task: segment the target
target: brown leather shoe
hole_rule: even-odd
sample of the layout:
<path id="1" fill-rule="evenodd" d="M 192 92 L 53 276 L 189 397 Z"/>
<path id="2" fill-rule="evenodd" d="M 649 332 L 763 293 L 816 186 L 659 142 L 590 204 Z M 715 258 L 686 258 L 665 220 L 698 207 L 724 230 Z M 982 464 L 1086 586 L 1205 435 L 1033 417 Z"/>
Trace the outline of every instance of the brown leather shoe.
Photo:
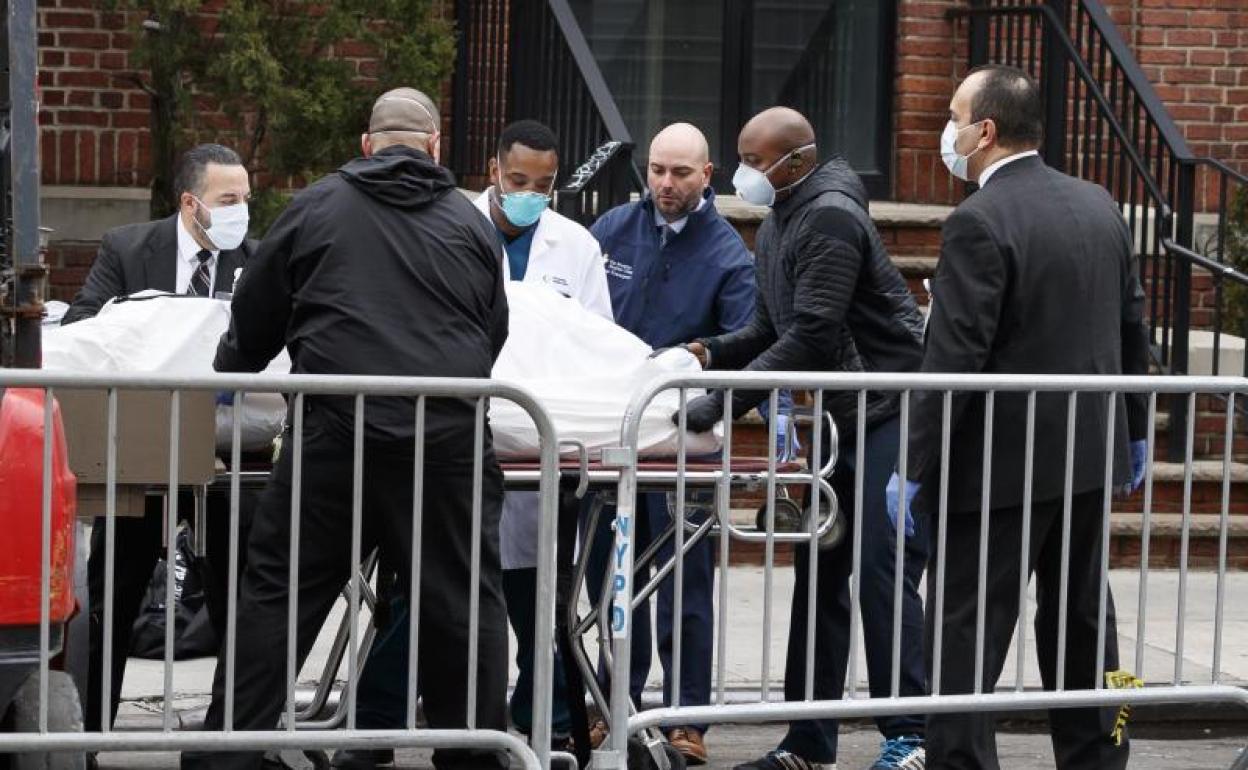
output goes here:
<path id="1" fill-rule="evenodd" d="M 601 747 L 608 735 L 609 729 L 605 721 L 600 718 L 596 718 L 589 727 L 589 736 L 591 749 L 597 749 Z"/>
<path id="2" fill-rule="evenodd" d="M 708 760 L 708 753 L 700 731 L 693 728 L 674 728 L 667 732 L 667 738 L 670 745 L 674 748 L 685 758 L 688 765 L 700 766 L 706 764 Z"/>

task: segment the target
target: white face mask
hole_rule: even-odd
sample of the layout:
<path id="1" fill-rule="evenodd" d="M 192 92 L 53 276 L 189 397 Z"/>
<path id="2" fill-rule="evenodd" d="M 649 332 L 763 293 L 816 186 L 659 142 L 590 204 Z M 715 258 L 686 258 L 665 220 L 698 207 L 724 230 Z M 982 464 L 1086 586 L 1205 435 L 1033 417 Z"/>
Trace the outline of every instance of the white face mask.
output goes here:
<path id="1" fill-rule="evenodd" d="M 210 221 L 207 226 L 201 225 L 197 217 L 193 217 L 196 224 L 218 250 L 227 251 L 239 248 L 246 236 L 249 223 L 249 211 L 247 202 L 213 208 L 209 208 L 196 197 L 196 202 L 210 215 Z"/>
<path id="2" fill-rule="evenodd" d="M 970 157 L 979 151 L 979 147 L 966 156 L 960 155 L 955 148 L 957 138 L 962 131 L 977 125 L 983 122 L 972 123 L 960 129 L 956 127 L 955 122 L 951 119 L 947 123 L 942 133 L 940 144 L 942 160 L 951 174 L 960 180 L 969 181 L 968 164 Z"/>
<path id="3" fill-rule="evenodd" d="M 814 142 L 794 149 L 786 153 L 768 168 L 762 171 L 741 163 L 734 175 L 732 182 L 738 196 L 750 203 L 757 205 L 773 206 L 778 191 L 772 184 L 768 175 L 783 162 L 790 159 L 796 154 L 815 146 Z M 782 189 L 788 189 L 794 185 L 789 185 Z"/>

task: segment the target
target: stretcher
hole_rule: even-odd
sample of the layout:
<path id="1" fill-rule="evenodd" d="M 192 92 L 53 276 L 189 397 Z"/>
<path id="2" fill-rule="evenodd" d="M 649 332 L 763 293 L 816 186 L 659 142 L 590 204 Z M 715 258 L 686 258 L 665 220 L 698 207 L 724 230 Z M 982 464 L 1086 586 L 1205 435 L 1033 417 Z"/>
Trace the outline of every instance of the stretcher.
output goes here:
<path id="1" fill-rule="evenodd" d="M 556 592 L 556 647 L 563 662 L 572 727 L 572 752 L 552 752 L 552 757 L 573 767 L 588 768 L 591 752 L 590 717 L 585 698 L 587 690 L 599 716 L 609 725 L 609 683 L 599 678 L 587 641 L 594 634 L 605 671 L 610 669 L 610 574 L 588 576 L 590 544 L 606 506 L 615 505 L 621 470 L 593 458 L 575 441 L 560 445 L 575 451 L 575 458 L 561 460 L 560 475 Z M 761 506 L 751 529 L 730 521 L 728 500 L 716 500 L 714 516 L 701 515 L 704 506 L 686 505 L 682 554 L 707 538 L 723 536 L 746 542 L 809 543 L 812 535 L 808 509 L 788 494 L 787 487 L 818 488 L 820 501 L 813 533 L 821 548 L 833 548 L 844 535 L 845 527 L 830 480 L 837 458 L 836 424 L 824 414 L 826 456 L 813 478 L 806 460 L 759 457 L 733 457 L 726 471 L 721 457 L 690 458 L 681 469 L 675 460 L 640 461 L 637 468 L 637 491 L 673 494 L 683 486 L 685 493 L 710 490 L 720 495 L 736 490 L 775 489 L 774 502 Z M 325 666 L 311 693 L 302 693 L 295 710 L 295 727 L 301 730 L 339 729 L 346 723 L 348 702 L 339 692 L 336 676 L 350 648 L 351 617 L 344 617 L 338 624 Z M 634 589 L 633 610 L 645 603 L 675 571 L 675 555 L 658 565 L 660 551 L 677 537 L 676 508 L 669 505 L 669 523 L 634 560 L 634 574 L 649 576 Z M 685 760 L 666 743 L 659 730 L 647 730 L 629 744 L 629 768 L 683 769 Z M 541 474 L 538 462 L 511 461 L 501 463 L 506 491 L 538 491 Z M 376 550 L 360 566 L 360 603 L 375 617 L 380 599 L 372 586 L 378 560 Z M 377 630 L 373 623 L 367 623 L 358 641 L 355 671 L 361 672 Z M 240 487 L 261 488 L 268 478 L 268 471 L 254 466 L 239 472 Z M 597 602 L 581 615 L 582 591 L 588 593 L 590 579 L 602 580 Z M 234 475 L 226 469 L 212 483 L 210 491 L 228 491 Z M 328 759 L 321 752 L 306 752 L 315 766 L 328 768 Z M 774 521 L 769 531 L 767 521 L 769 507 Z"/>

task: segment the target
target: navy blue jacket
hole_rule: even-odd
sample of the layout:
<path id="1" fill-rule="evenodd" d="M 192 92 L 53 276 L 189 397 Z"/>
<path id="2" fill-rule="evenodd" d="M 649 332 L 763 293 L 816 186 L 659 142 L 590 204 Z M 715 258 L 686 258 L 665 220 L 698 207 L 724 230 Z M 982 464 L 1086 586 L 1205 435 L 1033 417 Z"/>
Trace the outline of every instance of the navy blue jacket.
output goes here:
<path id="1" fill-rule="evenodd" d="M 708 187 L 701 210 L 691 213 L 685 227 L 661 246 L 652 201 L 648 198 L 613 208 L 598 219 L 590 229 L 603 250 L 616 323 L 657 349 L 744 328 L 754 313 L 756 286 L 753 258 L 735 229 L 719 214 L 714 205 L 714 193 Z"/>

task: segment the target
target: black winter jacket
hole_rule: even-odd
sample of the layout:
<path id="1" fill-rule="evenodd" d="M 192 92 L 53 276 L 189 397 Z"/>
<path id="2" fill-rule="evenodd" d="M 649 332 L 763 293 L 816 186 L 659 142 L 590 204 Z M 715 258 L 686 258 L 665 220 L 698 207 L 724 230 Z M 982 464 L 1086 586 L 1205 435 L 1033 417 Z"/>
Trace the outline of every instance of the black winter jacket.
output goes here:
<path id="1" fill-rule="evenodd" d="M 241 276 L 233 298 L 231 324 L 219 345 L 213 366 L 219 371 L 260 371 L 286 345 L 296 373 L 487 378 L 508 334 L 508 311 L 503 281 L 501 248 L 491 225 L 456 188 L 453 176 L 424 153 L 404 146 L 391 146 L 370 157 L 354 159 L 300 193 L 274 223 Z M 427 400 L 427 450 L 430 461 L 463 462 L 471 459 L 474 404 L 461 399 Z M 366 435 L 372 440 L 400 441 L 410 448 L 414 430 L 414 398 L 376 397 L 365 400 Z M 353 429 L 353 400 L 350 396 L 309 398 L 313 411 L 324 409 L 330 426 L 347 438 Z"/>
<path id="2" fill-rule="evenodd" d="M 797 186 L 791 196 L 776 204 L 759 229 L 756 240 L 756 269 L 759 292 L 753 322 L 736 332 L 702 341 L 711 352 L 711 368 L 762 371 L 917 371 L 921 365 L 923 320 L 914 298 L 887 253 L 868 212 L 868 196 L 857 174 L 840 158 L 830 159 Z M 856 431 L 857 394 L 827 393 L 824 401 L 843 435 Z M 874 425 L 897 414 L 898 396 L 889 392 L 868 395 L 867 425 Z M 734 391 L 734 415 L 744 414 L 766 394 Z"/>

